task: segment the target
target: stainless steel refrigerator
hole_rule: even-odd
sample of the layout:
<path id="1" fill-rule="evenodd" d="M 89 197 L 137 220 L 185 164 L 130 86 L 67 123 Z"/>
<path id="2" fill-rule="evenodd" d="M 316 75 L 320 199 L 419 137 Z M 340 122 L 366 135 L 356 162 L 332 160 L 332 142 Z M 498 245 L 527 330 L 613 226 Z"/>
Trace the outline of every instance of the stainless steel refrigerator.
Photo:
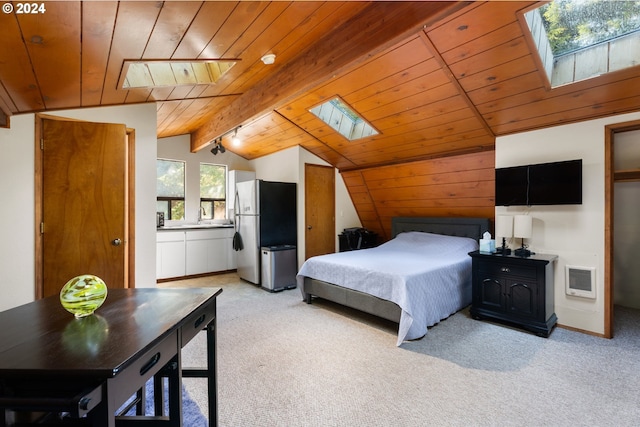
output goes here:
<path id="1" fill-rule="evenodd" d="M 236 184 L 235 219 L 235 226 L 241 243 L 237 252 L 237 270 L 239 277 L 254 284 L 261 285 L 261 260 L 260 251 L 262 247 L 297 244 L 297 213 L 296 208 L 297 202 L 296 183 L 275 182 L 259 180 L 244 181 Z"/>

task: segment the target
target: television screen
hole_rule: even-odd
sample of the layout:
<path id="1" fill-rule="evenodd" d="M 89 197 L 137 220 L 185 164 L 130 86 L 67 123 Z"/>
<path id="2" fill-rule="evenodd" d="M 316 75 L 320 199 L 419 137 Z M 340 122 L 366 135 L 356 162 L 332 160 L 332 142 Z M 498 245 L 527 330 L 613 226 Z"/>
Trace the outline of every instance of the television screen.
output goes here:
<path id="1" fill-rule="evenodd" d="M 527 198 L 528 166 L 500 168 L 495 170 L 495 204 L 499 206 L 514 206 L 527 205 Z"/>
<path id="2" fill-rule="evenodd" d="M 529 203 L 532 205 L 553 205 L 576 204 L 582 204 L 582 160 L 572 160 L 560 162 L 530 165 L 529 170 L 530 181 L 529 194 Z"/>
<path id="3" fill-rule="evenodd" d="M 564 205 L 571 204 L 582 204 L 582 159 L 574 160 L 496 169 L 495 182 L 495 205 L 500 206 Z"/>

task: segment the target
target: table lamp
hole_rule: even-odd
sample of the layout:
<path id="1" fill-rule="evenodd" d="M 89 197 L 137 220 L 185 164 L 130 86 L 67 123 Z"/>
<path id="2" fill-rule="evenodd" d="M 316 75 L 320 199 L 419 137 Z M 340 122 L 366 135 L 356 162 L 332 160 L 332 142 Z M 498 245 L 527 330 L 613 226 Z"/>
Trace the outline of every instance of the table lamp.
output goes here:
<path id="1" fill-rule="evenodd" d="M 514 253 L 516 256 L 527 257 L 531 255 L 531 252 L 525 248 L 524 241 L 525 238 L 530 238 L 532 235 L 532 217 L 528 215 L 514 215 L 513 233 L 514 237 L 521 238 L 521 248 L 515 250 Z"/>
<path id="2" fill-rule="evenodd" d="M 506 238 L 510 238 L 513 237 L 513 217 L 508 215 L 498 215 L 496 218 L 496 237 L 502 237 L 502 246 L 496 249 L 496 253 L 499 253 L 503 255 L 509 255 L 512 251 L 506 245 Z"/>

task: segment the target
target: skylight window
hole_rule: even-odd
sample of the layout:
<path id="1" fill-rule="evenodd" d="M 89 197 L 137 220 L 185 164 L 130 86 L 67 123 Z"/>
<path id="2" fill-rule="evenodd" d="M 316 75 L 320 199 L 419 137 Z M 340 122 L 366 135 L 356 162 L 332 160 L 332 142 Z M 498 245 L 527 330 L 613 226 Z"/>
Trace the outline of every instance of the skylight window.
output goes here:
<path id="1" fill-rule="evenodd" d="M 226 60 L 199 60 L 191 61 L 183 60 L 165 61 L 158 60 L 154 61 L 124 61 L 124 77 L 121 86 L 124 89 L 161 87 L 170 86 L 206 84 L 214 84 L 237 62 Z"/>
<path id="2" fill-rule="evenodd" d="M 555 0 L 525 14 L 526 19 L 550 81 L 553 87 L 597 76 L 606 73 L 637 65 L 640 52 L 640 1 L 578 0 Z"/>
<path id="3" fill-rule="evenodd" d="M 587 48 L 640 30 L 640 2 L 636 1 L 572 0 L 555 0 L 540 7 L 546 32 L 554 55 L 561 55 L 578 49 Z"/>
<path id="4" fill-rule="evenodd" d="M 309 111 L 350 141 L 370 136 L 377 135 L 378 131 L 375 129 L 343 101 L 338 96 L 332 99 L 309 110 Z"/>

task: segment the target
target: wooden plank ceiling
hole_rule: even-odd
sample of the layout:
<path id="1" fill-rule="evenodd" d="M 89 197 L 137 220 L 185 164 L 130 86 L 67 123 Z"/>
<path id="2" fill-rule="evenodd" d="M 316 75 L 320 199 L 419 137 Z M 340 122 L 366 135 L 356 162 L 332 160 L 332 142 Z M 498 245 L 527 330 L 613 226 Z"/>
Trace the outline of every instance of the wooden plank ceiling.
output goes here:
<path id="1" fill-rule="evenodd" d="M 14 114 L 84 107 L 154 102 L 158 110 L 157 136 L 191 134 L 193 151 L 207 148 L 215 138 L 238 127 L 242 145 L 232 147 L 229 134 L 222 140 L 227 149 L 251 160 L 298 144 L 344 171 L 492 150 L 496 136 L 640 109 L 640 66 L 550 90 L 518 16 L 536 3 L 531 1 L 487 2 L 453 2 L 255 1 L 77 2 L 46 2 L 46 12 L 37 14 L 3 13 L 0 19 L 0 122 Z M 125 60 L 189 60 L 222 58 L 236 60 L 237 64 L 215 84 L 125 89 L 118 87 Z M 314 117 L 308 109 L 338 94 L 381 133 L 375 136 L 349 142 Z M 275 65 L 264 65 L 259 58 L 268 53 L 276 54 Z"/>

